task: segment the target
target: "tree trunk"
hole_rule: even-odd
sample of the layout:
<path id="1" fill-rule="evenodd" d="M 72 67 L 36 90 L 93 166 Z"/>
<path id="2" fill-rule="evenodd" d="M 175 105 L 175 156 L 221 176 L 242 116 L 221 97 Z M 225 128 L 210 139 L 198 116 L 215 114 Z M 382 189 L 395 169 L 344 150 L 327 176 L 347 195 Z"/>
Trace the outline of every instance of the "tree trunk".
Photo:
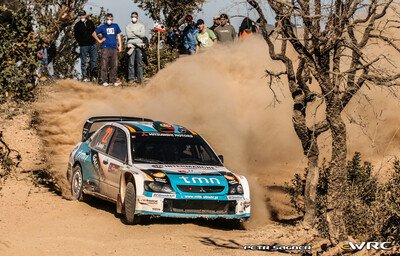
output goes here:
<path id="1" fill-rule="evenodd" d="M 306 124 L 305 111 L 304 97 L 294 97 L 294 106 L 292 122 L 297 135 L 300 140 L 301 141 L 304 155 L 308 158 L 308 170 L 306 178 L 305 191 L 304 197 L 305 203 L 304 207 L 305 209 L 304 221 L 306 225 L 314 227 L 316 218 L 316 192 L 319 175 L 318 161 L 319 151 L 317 141 L 317 136 L 314 132 L 310 131 Z"/>
<path id="2" fill-rule="evenodd" d="M 292 120 L 294 129 L 296 132 L 297 136 L 301 142 L 303 149 L 304 156 L 306 156 L 308 160 L 306 183 L 304 194 L 304 211 L 305 209 L 304 220 L 305 224 L 314 227 L 316 218 L 316 207 L 317 187 L 319 175 L 318 162 L 319 151 L 317 141 L 318 134 L 308 128 L 306 120 L 306 105 L 307 105 L 305 93 L 300 90 L 291 89 L 294 103 L 293 106 L 293 115 Z"/>
<path id="3" fill-rule="evenodd" d="M 316 207 L 317 187 L 319 176 L 318 159 L 318 155 L 314 156 L 308 157 L 308 170 L 306 178 L 305 192 L 304 196 L 305 202 L 305 209 L 304 222 L 312 227 L 314 227 L 316 223 Z"/>
<path id="4" fill-rule="evenodd" d="M 329 124 L 332 135 L 332 155 L 330 167 L 327 202 L 327 221 L 331 243 L 335 245 L 340 241 L 344 241 L 347 237 L 343 213 L 344 208 L 343 203 L 345 199 L 346 183 L 346 162 L 347 150 L 346 127 L 341 116 L 341 108 L 339 104 L 339 100 L 337 95 L 333 96 L 333 98 L 338 98 L 331 100 L 335 103 L 327 107 L 327 120 Z"/>

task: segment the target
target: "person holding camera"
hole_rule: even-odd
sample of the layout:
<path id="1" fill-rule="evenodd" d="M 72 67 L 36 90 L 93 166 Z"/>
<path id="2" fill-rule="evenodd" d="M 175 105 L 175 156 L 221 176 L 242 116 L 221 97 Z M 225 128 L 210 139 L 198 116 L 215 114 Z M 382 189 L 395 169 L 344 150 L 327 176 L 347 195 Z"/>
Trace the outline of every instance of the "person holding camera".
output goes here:
<path id="1" fill-rule="evenodd" d="M 128 71 L 128 82 L 133 83 L 136 77 L 139 84 L 143 83 L 143 52 L 141 52 L 145 50 L 145 44 L 144 40 L 145 36 L 145 26 L 138 21 L 138 12 L 131 12 L 131 22 L 126 26 L 127 44 L 129 58 Z"/>

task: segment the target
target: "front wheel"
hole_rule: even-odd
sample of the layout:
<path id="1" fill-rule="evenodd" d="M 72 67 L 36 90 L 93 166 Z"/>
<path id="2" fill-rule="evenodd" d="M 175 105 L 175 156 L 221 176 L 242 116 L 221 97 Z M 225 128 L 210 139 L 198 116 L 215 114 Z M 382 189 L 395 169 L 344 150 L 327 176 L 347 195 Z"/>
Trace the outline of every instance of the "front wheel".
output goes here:
<path id="1" fill-rule="evenodd" d="M 138 216 L 135 216 L 136 200 L 136 193 L 135 188 L 132 182 L 128 182 L 126 189 L 124 203 L 124 217 L 126 224 L 133 225 L 131 224 L 136 224 L 138 221 Z"/>
<path id="2" fill-rule="evenodd" d="M 77 200 L 82 201 L 84 197 L 83 192 L 83 179 L 81 167 L 78 165 L 73 168 L 73 169 L 71 181 L 71 194 L 73 199 Z"/>

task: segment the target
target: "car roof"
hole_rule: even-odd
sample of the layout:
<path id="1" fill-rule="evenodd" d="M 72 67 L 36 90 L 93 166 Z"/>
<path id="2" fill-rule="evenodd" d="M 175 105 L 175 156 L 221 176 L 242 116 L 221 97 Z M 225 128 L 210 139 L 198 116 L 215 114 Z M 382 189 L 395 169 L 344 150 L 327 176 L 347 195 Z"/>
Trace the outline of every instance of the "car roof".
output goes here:
<path id="1" fill-rule="evenodd" d="M 158 123 L 168 124 L 164 122 L 139 121 L 118 121 L 114 123 L 117 123 L 123 125 L 128 128 L 128 130 L 132 133 L 140 133 L 144 132 L 149 133 L 159 133 L 162 131 L 160 131 L 155 128 L 155 124 Z M 174 124 L 170 125 L 174 128 L 173 134 L 187 134 L 198 135 L 197 133 L 186 128 L 180 125 Z M 168 132 L 171 133 L 173 132 Z"/>

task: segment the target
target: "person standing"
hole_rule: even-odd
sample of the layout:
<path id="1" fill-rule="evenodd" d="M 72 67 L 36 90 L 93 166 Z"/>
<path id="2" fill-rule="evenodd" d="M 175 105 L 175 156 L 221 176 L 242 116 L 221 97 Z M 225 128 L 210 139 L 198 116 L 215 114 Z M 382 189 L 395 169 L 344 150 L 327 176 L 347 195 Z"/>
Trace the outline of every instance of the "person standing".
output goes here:
<path id="1" fill-rule="evenodd" d="M 218 42 L 220 42 L 224 44 L 227 43 L 233 43 L 235 39 L 236 35 L 236 33 L 234 27 L 228 23 L 229 20 L 227 14 L 221 14 L 220 17 L 220 24 L 214 31 L 217 37 Z"/>
<path id="2" fill-rule="evenodd" d="M 167 36 L 167 44 L 168 44 L 174 49 L 179 49 L 181 46 L 180 39 L 180 35 L 181 33 L 178 27 L 179 26 L 173 25 Z"/>
<path id="3" fill-rule="evenodd" d="M 137 77 L 137 81 L 140 85 L 143 81 L 143 57 L 142 52 L 145 48 L 144 38 L 145 36 L 145 27 L 142 23 L 138 22 L 138 12 L 131 12 L 131 22 L 126 26 L 126 30 L 128 53 L 129 57 L 128 72 L 128 79 L 129 83 L 133 83 L 135 79 L 135 75 Z"/>
<path id="4" fill-rule="evenodd" d="M 74 29 L 74 35 L 77 42 L 80 48 L 80 56 L 81 64 L 82 80 L 87 83 L 89 80 L 93 80 L 97 78 L 97 51 L 96 42 L 92 35 L 96 28 L 92 20 L 87 19 L 87 13 L 83 10 L 78 13 L 80 20 L 75 24 Z M 87 69 L 87 59 L 88 55 L 90 60 L 90 68 L 88 73 Z"/>
<path id="5" fill-rule="evenodd" d="M 251 36 L 256 35 L 259 33 L 257 26 L 255 24 L 250 18 L 246 17 L 245 17 L 242 22 L 239 28 L 239 31 L 238 36 L 240 40 L 240 41 L 244 41 L 251 37 Z"/>
<path id="6" fill-rule="evenodd" d="M 213 24 L 209 29 L 213 31 L 214 33 L 215 28 L 217 28 L 220 24 L 220 16 L 216 15 L 218 16 L 214 16 L 213 19 Z"/>
<path id="7" fill-rule="evenodd" d="M 122 45 L 121 30 L 118 24 L 113 23 L 113 16 L 110 12 L 106 16 L 106 24 L 101 25 L 94 31 L 92 35 L 97 42 L 101 44 L 101 61 L 100 82 L 103 86 L 107 86 L 110 84 L 117 86 L 122 83 L 117 82 L 118 53 L 122 51 Z M 103 36 L 101 40 L 98 36 L 99 34 Z"/>
<path id="8" fill-rule="evenodd" d="M 185 20 L 186 20 L 187 25 L 186 26 L 183 30 L 182 35 L 183 41 L 183 45 L 185 52 L 186 53 L 190 55 L 195 54 L 197 45 L 196 35 L 198 32 L 198 30 L 195 23 L 194 23 L 192 15 L 187 15 Z"/>
<path id="9" fill-rule="evenodd" d="M 199 19 L 196 24 L 199 31 L 196 36 L 196 39 L 198 43 L 196 51 L 197 53 L 199 50 L 200 49 L 206 49 L 213 46 L 214 42 L 216 41 L 216 37 L 213 31 L 205 26 L 204 21 L 205 20 Z"/>
<path id="10" fill-rule="evenodd" d="M 42 80 L 47 80 L 46 75 L 50 76 L 48 77 L 50 78 L 54 78 L 54 67 L 53 63 L 54 59 L 55 56 L 52 56 L 51 50 L 46 48 L 43 48 L 37 52 L 37 57 L 39 62 L 39 66 L 36 73 Z M 43 72 L 44 70 L 45 68 L 48 72 Z"/>

